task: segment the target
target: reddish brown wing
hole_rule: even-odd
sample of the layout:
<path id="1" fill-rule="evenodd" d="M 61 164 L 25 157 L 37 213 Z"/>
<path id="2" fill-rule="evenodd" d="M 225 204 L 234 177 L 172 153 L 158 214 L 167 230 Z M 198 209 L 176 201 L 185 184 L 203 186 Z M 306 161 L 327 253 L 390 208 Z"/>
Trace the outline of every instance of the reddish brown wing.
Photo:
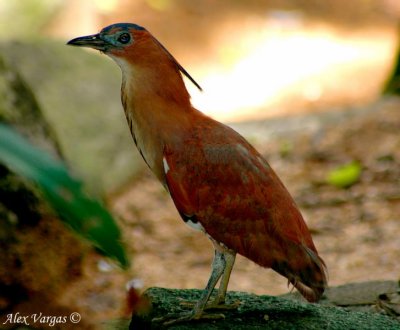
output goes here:
<path id="1" fill-rule="evenodd" d="M 166 174 L 167 183 L 172 197 L 179 211 L 187 216 L 195 216 L 211 237 L 252 260 L 266 267 L 271 267 L 275 258 L 282 259 L 287 253 L 287 241 L 304 245 L 316 252 L 311 237 L 301 216 L 291 197 L 269 165 L 242 137 L 228 127 L 213 121 L 209 121 L 197 126 L 178 151 L 167 145 L 164 156 L 168 164 L 169 170 Z"/>
<path id="2" fill-rule="evenodd" d="M 166 181 L 171 195 L 178 210 L 184 218 L 189 217 L 194 221 L 199 221 L 209 235 L 215 240 L 264 267 L 270 267 L 289 279 L 309 301 L 318 300 L 324 290 L 326 280 L 323 261 L 319 257 L 307 227 L 292 198 L 274 172 L 256 150 L 235 131 L 208 118 L 200 119 L 180 146 L 165 146 L 164 157 L 167 164 Z"/>

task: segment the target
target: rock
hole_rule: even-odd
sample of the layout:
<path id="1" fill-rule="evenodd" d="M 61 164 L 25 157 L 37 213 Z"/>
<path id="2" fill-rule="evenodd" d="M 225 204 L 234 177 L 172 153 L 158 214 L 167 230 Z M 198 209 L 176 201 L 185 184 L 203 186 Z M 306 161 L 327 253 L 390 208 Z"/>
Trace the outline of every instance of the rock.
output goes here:
<path id="1" fill-rule="evenodd" d="M 384 311 L 386 314 L 397 317 L 400 321 L 400 290 L 398 289 L 397 291 L 380 294 L 378 298 L 377 307 Z"/>
<path id="2" fill-rule="evenodd" d="M 378 300 L 380 295 L 387 293 L 394 292 L 400 289 L 398 283 L 394 281 L 368 281 L 370 282 L 351 283 L 332 288 L 328 288 L 323 303 L 350 308 L 354 310 L 363 306 L 369 306 L 374 307 Z"/>
<path id="3" fill-rule="evenodd" d="M 339 307 L 326 306 L 318 304 L 314 304 L 282 297 L 275 297 L 263 295 L 257 295 L 240 292 L 229 292 L 227 296 L 227 302 L 234 302 L 238 300 L 242 303 L 238 309 L 224 312 L 225 318 L 220 320 L 207 320 L 173 325 L 168 329 L 235 329 L 239 330 L 258 329 L 327 329 L 334 330 L 351 329 L 355 330 L 380 329 L 400 329 L 400 322 L 387 316 L 373 313 L 351 312 Z M 158 288 L 150 288 L 143 295 L 143 299 L 150 301 L 151 307 L 146 314 L 142 311 L 134 314 L 131 321 L 130 329 L 161 329 L 160 325 L 151 321 L 155 318 L 164 316 L 170 313 L 176 313 L 184 310 L 180 303 L 184 301 L 198 301 L 202 290 L 182 290 Z"/>
<path id="4" fill-rule="evenodd" d="M 49 124 L 40 108 L 32 91 L 28 85 L 17 71 L 5 63 L 4 59 L 0 55 L 0 122 L 11 125 L 27 138 L 34 144 L 43 149 L 49 152 L 56 157 L 61 158 L 61 150 L 56 136 L 54 131 Z"/>
<path id="5" fill-rule="evenodd" d="M 57 136 L 61 149 L 68 164 L 85 180 L 92 191 L 96 191 L 101 193 L 115 190 L 144 168 L 143 162 L 138 155 L 127 126 L 120 100 L 120 91 L 121 75 L 118 68 L 106 57 L 95 53 L 80 49 L 66 46 L 64 42 L 36 40 L 32 43 L 12 42 L 0 44 L 0 54 L 5 60 L 7 65 L 18 71 L 23 79 L 30 87 L 35 96 L 44 116 Z"/>
<path id="6" fill-rule="evenodd" d="M 334 287 L 329 287 L 325 292 L 319 304 L 330 306 L 340 306 L 350 311 L 377 312 L 394 315 L 394 311 L 390 313 L 386 313 L 385 309 L 390 308 L 390 306 L 395 309 L 399 307 L 394 306 L 394 302 L 390 300 L 389 304 L 385 304 L 385 298 L 389 299 L 400 290 L 399 282 L 394 281 L 366 281 L 368 282 L 350 283 Z M 304 300 L 298 292 L 288 294 L 282 295 L 282 297 L 299 300 Z M 400 318 L 400 312 L 396 315 Z"/>

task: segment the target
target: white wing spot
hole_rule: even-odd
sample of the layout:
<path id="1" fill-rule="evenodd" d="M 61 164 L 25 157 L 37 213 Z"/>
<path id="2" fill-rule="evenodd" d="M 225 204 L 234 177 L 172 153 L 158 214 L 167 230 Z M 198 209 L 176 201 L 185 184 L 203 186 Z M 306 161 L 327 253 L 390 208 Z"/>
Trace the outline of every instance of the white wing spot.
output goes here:
<path id="1" fill-rule="evenodd" d="M 167 174 L 170 169 L 166 159 L 167 158 L 163 157 L 163 165 L 165 174 Z"/>
<path id="2" fill-rule="evenodd" d="M 187 225 L 196 230 L 198 230 L 204 232 L 205 232 L 205 230 L 203 226 L 202 226 L 200 222 L 196 222 L 196 223 L 190 220 L 189 220 L 185 222 Z"/>

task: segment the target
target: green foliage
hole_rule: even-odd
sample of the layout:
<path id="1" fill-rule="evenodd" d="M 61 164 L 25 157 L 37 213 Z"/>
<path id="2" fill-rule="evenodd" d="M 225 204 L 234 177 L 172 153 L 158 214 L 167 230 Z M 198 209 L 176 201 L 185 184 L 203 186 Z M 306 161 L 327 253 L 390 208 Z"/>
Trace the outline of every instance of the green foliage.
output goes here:
<path id="1" fill-rule="evenodd" d="M 48 154 L 34 146 L 6 125 L 0 123 L 0 162 L 7 166 L 10 170 L 19 175 L 35 182 L 40 187 L 48 201 L 63 221 L 79 234 L 87 238 L 97 247 L 107 255 L 119 261 L 122 267 L 127 267 L 129 263 L 120 240 L 120 231 L 111 215 L 99 202 L 88 197 L 83 190 L 81 183 L 70 175 L 64 164 L 54 159 Z"/>
<path id="2" fill-rule="evenodd" d="M 353 161 L 354 162 L 344 165 L 338 167 L 328 173 L 326 181 L 330 184 L 337 187 L 342 188 L 347 188 L 351 186 L 356 183 L 359 179 L 362 171 L 361 165 L 357 162 Z"/>
<path id="3" fill-rule="evenodd" d="M 282 158 L 288 157 L 293 151 L 293 149 L 294 147 L 292 142 L 287 140 L 285 140 L 281 142 L 279 152 Z"/>

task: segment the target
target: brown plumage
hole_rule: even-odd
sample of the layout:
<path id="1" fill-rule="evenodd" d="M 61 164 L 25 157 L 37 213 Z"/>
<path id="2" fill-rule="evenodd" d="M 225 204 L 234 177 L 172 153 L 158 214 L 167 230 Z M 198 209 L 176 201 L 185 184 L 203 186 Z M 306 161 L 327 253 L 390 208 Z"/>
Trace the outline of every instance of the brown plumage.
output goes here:
<path id="1" fill-rule="evenodd" d="M 173 57 L 147 30 L 134 24 L 120 23 L 104 28 L 99 34 L 75 39 L 68 44 L 91 47 L 100 50 L 115 60 L 121 68 L 123 76 L 122 89 L 122 101 L 129 126 L 137 146 L 146 163 L 169 192 L 178 210 L 185 222 L 208 235 L 214 244 L 216 251 L 212 273 L 204 295 L 191 313 L 180 319 L 200 318 L 216 283 L 222 277 L 218 295 L 214 304 L 222 304 L 225 298 L 226 288 L 236 252 L 264 267 L 271 268 L 287 278 L 307 300 L 314 302 L 320 298 L 326 286 L 325 266 L 314 245 L 307 227 L 294 201 L 266 160 L 240 135 L 232 129 L 206 116 L 192 107 L 181 73 L 187 76 L 196 86 L 200 87 Z"/>
<path id="2" fill-rule="evenodd" d="M 269 267 L 286 277 L 309 301 L 317 301 L 322 294 L 325 283 L 322 259 L 318 255 L 310 234 L 297 207 L 282 183 L 262 156 L 238 134 L 231 129 L 207 117 L 194 113 L 190 130 L 183 135 L 181 145 L 165 145 L 164 153 L 169 169 L 166 175 L 167 186 L 178 210 L 185 216 L 195 219 L 201 223 L 207 234 L 230 249 L 265 267 Z"/>

